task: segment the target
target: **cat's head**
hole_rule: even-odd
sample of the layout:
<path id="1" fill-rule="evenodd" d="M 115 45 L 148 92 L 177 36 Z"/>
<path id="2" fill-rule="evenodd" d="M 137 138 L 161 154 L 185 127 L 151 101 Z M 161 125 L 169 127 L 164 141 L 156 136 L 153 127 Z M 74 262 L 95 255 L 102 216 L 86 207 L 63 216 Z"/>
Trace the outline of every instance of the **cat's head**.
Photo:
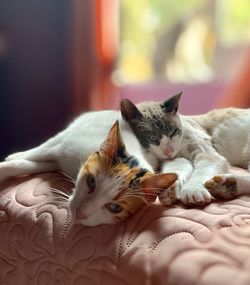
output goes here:
<path id="1" fill-rule="evenodd" d="M 163 102 L 145 102 L 135 105 L 127 99 L 123 99 L 121 102 L 121 112 L 123 117 L 128 123 L 143 147 L 147 152 L 151 153 L 161 160 L 168 159 L 172 159 L 177 153 L 179 151 L 182 139 L 182 123 L 180 117 L 177 112 L 180 98 L 182 93 L 178 93 L 169 99 Z"/>
<path id="2" fill-rule="evenodd" d="M 176 174 L 153 174 L 147 170 L 136 167 L 130 167 L 125 163 L 123 158 L 127 153 L 119 132 L 118 122 L 116 122 L 111 129 L 106 139 L 98 151 L 89 156 L 88 160 L 84 164 L 81 169 L 77 178 L 75 190 L 70 201 L 70 207 L 74 220 L 79 223 L 89 226 L 93 226 L 101 224 L 112 224 L 124 220 L 133 214 L 144 205 L 155 200 L 160 191 L 166 189 L 174 183 L 177 178 Z"/>

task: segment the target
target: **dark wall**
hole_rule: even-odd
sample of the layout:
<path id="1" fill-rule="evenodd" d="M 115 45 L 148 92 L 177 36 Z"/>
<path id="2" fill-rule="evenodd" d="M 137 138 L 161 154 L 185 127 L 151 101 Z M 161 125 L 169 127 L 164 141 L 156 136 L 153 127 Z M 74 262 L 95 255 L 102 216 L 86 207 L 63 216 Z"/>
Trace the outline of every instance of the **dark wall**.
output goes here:
<path id="1" fill-rule="evenodd" d="M 0 58 L 0 159 L 12 152 L 22 150 L 36 145 L 44 140 L 64 127 L 69 118 L 70 113 L 68 87 L 67 60 L 67 39 L 68 33 L 67 28 L 68 8 L 66 4 L 66 0 L 27 0 L 23 1 L 17 0 L 0 0 L 0 45 L 1 43 L 1 37 L 7 44 L 7 48 Z"/>

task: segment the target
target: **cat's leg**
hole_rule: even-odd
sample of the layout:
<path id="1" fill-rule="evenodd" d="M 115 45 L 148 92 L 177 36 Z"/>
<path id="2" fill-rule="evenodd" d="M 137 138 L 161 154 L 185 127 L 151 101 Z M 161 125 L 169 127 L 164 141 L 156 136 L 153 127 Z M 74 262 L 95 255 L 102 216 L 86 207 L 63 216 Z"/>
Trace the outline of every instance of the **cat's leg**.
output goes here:
<path id="1" fill-rule="evenodd" d="M 184 158 L 176 158 L 173 160 L 164 162 L 161 172 L 164 173 L 176 173 L 178 177 L 177 181 L 168 189 L 166 191 L 162 191 L 159 197 L 159 199 L 163 205 L 169 205 L 175 202 L 180 198 L 180 194 L 181 190 L 193 171 L 193 167 L 192 163 L 188 160 Z"/>
<path id="2" fill-rule="evenodd" d="M 196 150 L 195 156 L 193 161 L 194 169 L 189 180 L 187 182 L 182 189 L 180 195 L 180 199 L 184 204 L 191 205 L 203 205 L 210 202 L 212 197 L 209 191 L 205 188 L 204 183 L 212 177 L 219 173 L 224 173 L 228 172 L 228 164 L 225 158 L 220 155 L 215 151 L 211 145 L 203 145 L 202 148 L 198 148 L 199 152 Z"/>
<path id="3" fill-rule="evenodd" d="M 50 162 L 39 162 L 31 161 L 23 159 L 18 159 L 16 160 L 0 162 L 0 182 L 3 181 L 8 178 L 23 175 L 42 172 L 45 171 L 53 171 L 58 170 L 58 167 L 56 163 L 52 161 Z"/>
<path id="4" fill-rule="evenodd" d="M 250 176 L 248 175 L 236 174 L 223 174 L 215 176 L 213 178 L 209 180 L 205 183 L 205 187 L 207 188 L 214 198 L 225 199 L 232 199 L 240 195 L 249 194 L 250 194 Z"/>

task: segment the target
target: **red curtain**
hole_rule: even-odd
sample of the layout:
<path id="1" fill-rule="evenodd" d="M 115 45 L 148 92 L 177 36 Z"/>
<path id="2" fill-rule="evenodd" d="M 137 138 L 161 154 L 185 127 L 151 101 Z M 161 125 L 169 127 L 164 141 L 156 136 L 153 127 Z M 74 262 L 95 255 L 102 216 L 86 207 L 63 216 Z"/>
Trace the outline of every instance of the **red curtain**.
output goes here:
<path id="1" fill-rule="evenodd" d="M 71 26 L 72 35 L 71 48 L 71 62 L 72 94 L 73 110 L 74 114 L 80 113 L 84 110 L 110 108 L 116 105 L 116 90 L 111 80 L 111 75 L 117 54 L 119 26 L 118 22 L 119 12 L 119 2 L 116 0 L 96 0 L 88 1 L 76 0 L 72 1 Z"/>

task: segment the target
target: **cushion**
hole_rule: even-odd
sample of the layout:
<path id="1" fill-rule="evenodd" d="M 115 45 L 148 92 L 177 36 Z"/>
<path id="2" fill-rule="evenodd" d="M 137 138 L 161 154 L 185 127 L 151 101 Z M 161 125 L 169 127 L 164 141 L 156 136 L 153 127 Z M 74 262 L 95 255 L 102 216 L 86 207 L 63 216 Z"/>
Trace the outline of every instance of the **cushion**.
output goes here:
<path id="1" fill-rule="evenodd" d="M 174 205 L 168 208 L 156 203 L 143 208 L 127 221 L 114 225 L 102 225 L 94 227 L 72 224 L 68 210 L 62 205 L 51 198 L 51 188 L 61 189 L 65 191 L 72 191 L 72 184 L 60 173 L 43 173 L 35 175 L 12 180 L 0 185 L 0 284 L 35 284 L 96 285 L 100 284 L 117 285 L 134 285 L 193 284 L 206 285 L 210 284 L 245 285 L 250 284 L 250 197 L 244 196 L 234 200 L 225 202 L 214 201 L 209 205 L 203 208 L 186 208 L 181 205 Z"/>

